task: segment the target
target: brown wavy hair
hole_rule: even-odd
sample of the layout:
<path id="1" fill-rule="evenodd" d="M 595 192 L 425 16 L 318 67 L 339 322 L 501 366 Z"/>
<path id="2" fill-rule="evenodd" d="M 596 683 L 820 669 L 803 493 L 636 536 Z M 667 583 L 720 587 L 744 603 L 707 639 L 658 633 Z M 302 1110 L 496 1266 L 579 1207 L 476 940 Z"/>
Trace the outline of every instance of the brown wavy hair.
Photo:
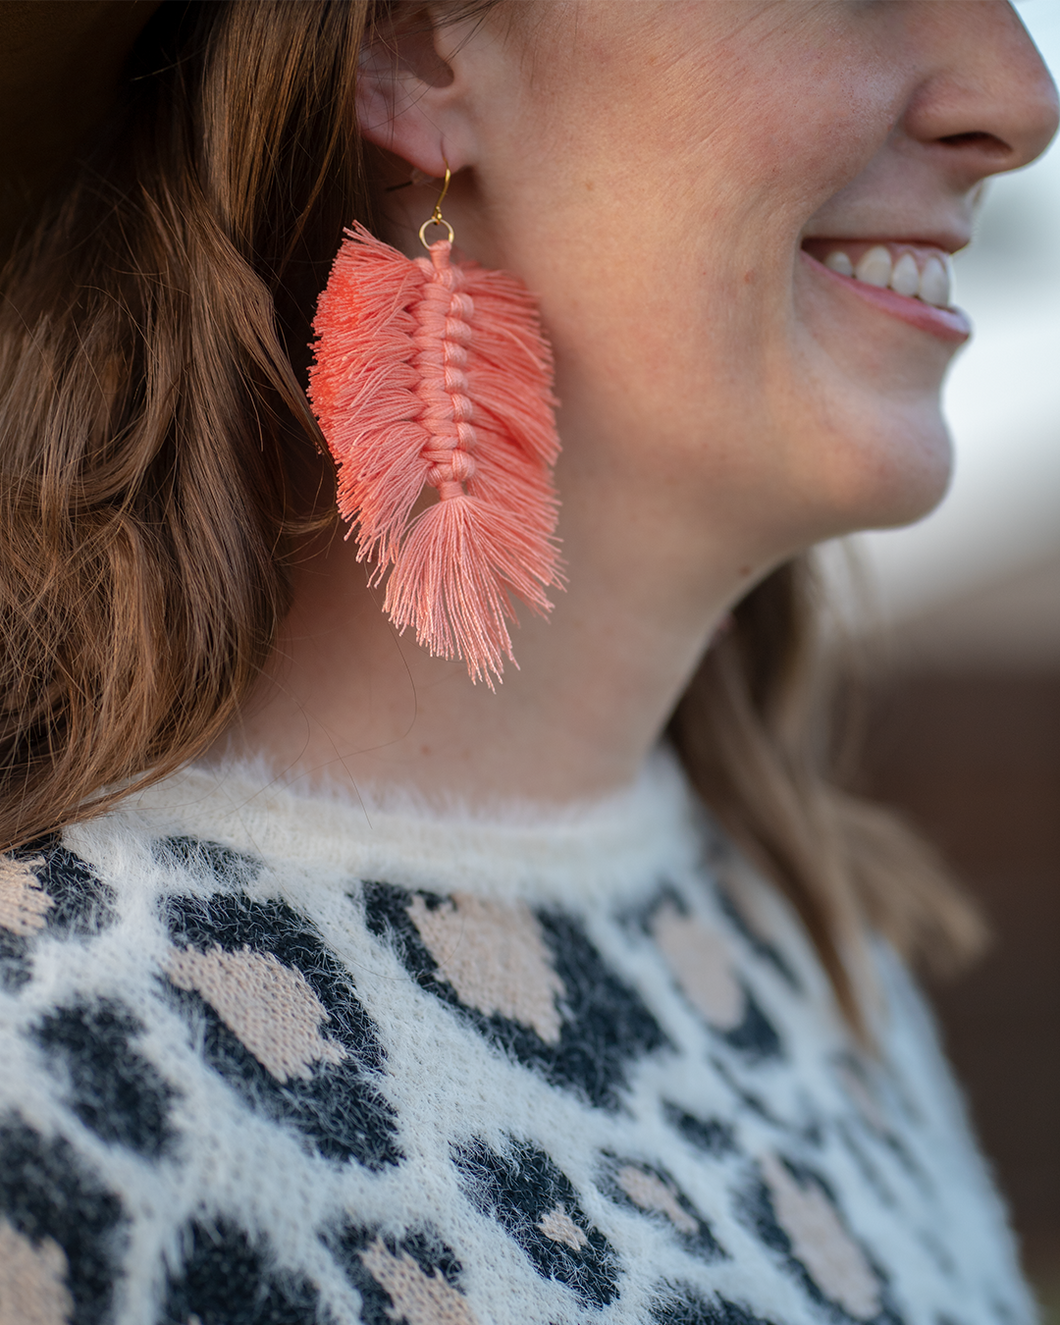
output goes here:
<path id="1" fill-rule="evenodd" d="M 372 220 L 367 173 L 350 144 L 358 142 L 352 94 L 359 52 L 369 30 L 392 16 L 373 0 L 213 0 L 204 4 L 165 0 L 136 43 L 115 111 L 32 222 L 4 270 L 0 319 L 0 849 L 6 850 L 108 808 L 132 789 L 163 777 L 202 752 L 230 722 L 258 677 L 290 600 L 290 561 L 299 537 L 320 521 L 320 440 L 303 391 L 311 309 L 345 223 Z M 860 1020 L 852 953 L 866 924 L 882 931 L 904 952 L 960 955 L 976 947 L 980 926 L 927 849 L 883 811 L 850 798 L 822 776 L 811 706 L 814 608 L 807 566 L 800 561 L 777 570 L 736 608 L 733 628 L 708 652 L 671 721 L 670 736 L 700 794 L 729 833 L 777 883 L 800 914 L 849 1017 Z M 489 4 L 457 6 L 464 16 Z"/>

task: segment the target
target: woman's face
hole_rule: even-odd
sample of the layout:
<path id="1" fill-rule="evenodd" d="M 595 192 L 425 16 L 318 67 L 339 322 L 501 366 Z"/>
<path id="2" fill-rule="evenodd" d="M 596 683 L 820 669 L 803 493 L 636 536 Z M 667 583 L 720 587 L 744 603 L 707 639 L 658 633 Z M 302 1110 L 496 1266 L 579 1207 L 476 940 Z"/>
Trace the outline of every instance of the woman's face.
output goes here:
<path id="1" fill-rule="evenodd" d="M 565 478 L 627 485 L 646 532 L 662 522 L 675 536 L 728 544 L 759 567 L 819 539 L 857 528 L 905 522 L 929 510 L 945 489 L 951 458 L 938 398 L 945 369 L 969 333 L 962 314 L 945 308 L 947 256 L 969 242 L 978 187 L 986 175 L 1022 165 L 1045 147 L 1057 124 L 1056 91 L 1014 12 L 1003 0 L 521 0 L 494 10 L 470 39 L 459 26 L 438 38 L 456 76 L 447 92 L 467 108 L 460 118 L 440 118 L 440 145 L 457 167 L 467 164 L 446 207 L 463 251 L 491 265 L 515 269 L 538 294 L 557 357 Z"/>

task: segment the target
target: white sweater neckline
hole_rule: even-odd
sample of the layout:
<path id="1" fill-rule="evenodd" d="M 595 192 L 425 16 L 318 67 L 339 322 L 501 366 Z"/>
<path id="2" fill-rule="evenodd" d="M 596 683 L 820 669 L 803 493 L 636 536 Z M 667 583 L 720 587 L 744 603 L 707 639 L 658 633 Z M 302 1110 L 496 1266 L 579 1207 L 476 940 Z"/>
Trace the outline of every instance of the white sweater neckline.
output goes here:
<path id="1" fill-rule="evenodd" d="M 145 819 L 154 833 L 195 837 L 262 858 L 296 863 L 311 871 L 339 871 L 363 879 L 378 878 L 406 886 L 557 900 L 619 896 L 695 867 L 704 850 L 706 821 L 672 753 L 661 749 L 651 754 L 635 784 L 599 800 L 557 808 L 521 803 L 484 809 L 456 801 L 444 809 L 425 806 L 411 796 L 358 802 L 344 786 L 310 791 L 281 783 L 251 765 L 190 766 L 129 798 L 120 812 Z"/>

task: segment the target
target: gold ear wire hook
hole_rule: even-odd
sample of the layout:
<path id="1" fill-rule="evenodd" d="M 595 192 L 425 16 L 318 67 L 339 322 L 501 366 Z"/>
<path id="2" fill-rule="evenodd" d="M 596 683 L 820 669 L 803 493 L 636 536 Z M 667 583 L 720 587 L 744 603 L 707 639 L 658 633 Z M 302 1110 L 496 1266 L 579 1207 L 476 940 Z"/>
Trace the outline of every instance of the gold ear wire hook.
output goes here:
<path id="1" fill-rule="evenodd" d="M 449 188 L 451 179 L 451 171 L 446 161 L 443 186 L 434 207 L 432 214 L 421 226 L 418 232 L 421 244 L 429 251 L 431 247 L 424 236 L 428 226 L 437 225 L 445 227 L 448 233 L 448 239 L 451 244 L 455 238 L 453 227 L 442 215 L 441 207 Z"/>

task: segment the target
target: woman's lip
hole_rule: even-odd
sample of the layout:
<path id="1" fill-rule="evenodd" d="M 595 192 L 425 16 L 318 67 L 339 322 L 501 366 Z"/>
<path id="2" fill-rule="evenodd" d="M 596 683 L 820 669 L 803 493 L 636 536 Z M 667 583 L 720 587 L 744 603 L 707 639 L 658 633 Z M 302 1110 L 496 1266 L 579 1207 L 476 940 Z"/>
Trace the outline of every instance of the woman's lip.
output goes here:
<path id="1" fill-rule="evenodd" d="M 873 286 L 863 281 L 834 272 L 801 248 L 800 256 L 810 266 L 817 277 L 835 283 L 878 309 L 938 338 L 951 343 L 964 344 L 972 335 L 972 326 L 966 314 L 958 308 L 941 309 L 925 303 L 918 299 L 901 295 L 890 289 Z"/>

